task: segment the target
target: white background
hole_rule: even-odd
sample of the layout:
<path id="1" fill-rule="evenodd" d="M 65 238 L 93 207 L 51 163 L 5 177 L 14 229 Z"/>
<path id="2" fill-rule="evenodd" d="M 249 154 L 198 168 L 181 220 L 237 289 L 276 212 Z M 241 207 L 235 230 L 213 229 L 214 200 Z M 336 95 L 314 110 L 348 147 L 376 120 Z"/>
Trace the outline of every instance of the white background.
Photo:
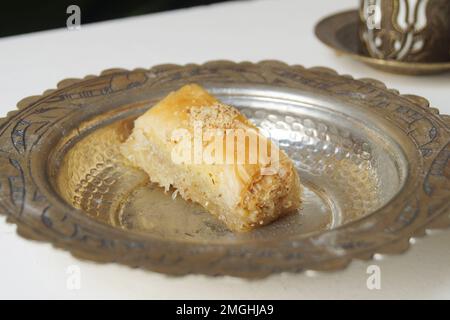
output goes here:
<path id="1" fill-rule="evenodd" d="M 265 59 L 276 59 L 309 67 L 319 65 L 331 67 L 342 73 L 350 74 L 356 77 L 370 77 L 379 79 L 402 92 L 425 96 L 444 113 L 450 114 L 450 74 L 425 77 L 407 77 L 378 72 L 344 57 L 338 57 L 315 38 L 312 27 L 325 15 L 357 6 L 358 0 L 329 1 L 325 0 L 306 1 L 296 0 L 254 0 L 213 5 L 82 26 L 80 31 L 58 30 L 0 39 L 0 116 L 4 116 L 23 97 L 38 94 L 49 88 L 54 88 L 59 80 L 70 77 L 82 77 L 88 74 L 98 74 L 101 70 L 113 67 L 133 68 L 150 66 L 162 63 L 200 63 L 210 60 L 219 59 L 259 61 Z M 15 234 L 14 229 L 0 218 L 0 298 L 143 298 L 156 299 L 227 298 L 244 299 L 283 298 L 288 299 L 335 298 L 450 298 L 450 231 L 443 231 L 418 240 L 406 254 L 368 263 L 354 262 L 344 271 L 327 274 L 279 274 L 263 280 L 251 281 L 228 277 L 214 278 L 191 276 L 176 278 L 115 265 L 101 265 L 76 260 L 64 251 L 53 249 L 50 245 L 23 240 Z M 368 290 L 366 286 L 366 269 L 373 262 L 381 267 L 381 290 Z M 67 290 L 67 267 L 78 265 L 81 272 L 81 290 Z"/>

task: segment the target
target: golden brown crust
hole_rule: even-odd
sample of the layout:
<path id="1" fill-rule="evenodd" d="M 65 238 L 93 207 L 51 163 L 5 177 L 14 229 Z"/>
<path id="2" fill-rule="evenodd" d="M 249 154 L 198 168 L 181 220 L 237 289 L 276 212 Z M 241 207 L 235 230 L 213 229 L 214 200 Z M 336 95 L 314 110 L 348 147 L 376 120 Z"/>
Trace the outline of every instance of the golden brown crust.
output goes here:
<path id="1" fill-rule="evenodd" d="M 231 230 L 238 231 L 250 230 L 258 226 L 266 224 L 300 207 L 300 186 L 298 174 L 289 158 L 277 148 L 273 149 L 280 156 L 276 163 L 266 155 L 265 162 L 251 163 L 246 162 L 255 153 L 261 154 L 257 150 L 253 150 L 245 138 L 241 141 L 233 136 L 237 147 L 231 150 L 224 147 L 222 160 L 228 159 L 227 155 L 231 154 L 231 162 L 220 162 L 208 163 L 185 162 L 179 163 L 174 162 L 173 151 L 185 144 L 191 146 L 195 144 L 195 139 L 190 134 L 195 134 L 198 129 L 206 130 L 214 129 L 222 135 L 218 141 L 225 142 L 230 129 L 248 130 L 250 137 L 255 137 L 271 145 L 270 141 L 261 135 L 255 126 L 251 123 L 235 108 L 222 104 L 198 85 L 187 85 L 170 94 L 136 120 L 132 134 L 122 146 L 121 152 L 134 165 L 146 171 L 152 181 L 167 189 L 174 187 L 184 199 L 198 202 L 210 212 L 226 223 Z M 220 147 L 214 144 L 215 140 L 201 140 L 201 147 L 215 154 L 220 152 Z M 265 175 L 262 170 L 277 163 L 277 170 L 269 175 Z M 174 137 L 173 133 L 183 129 L 187 133 Z M 239 162 L 238 156 L 244 154 L 244 162 Z"/>

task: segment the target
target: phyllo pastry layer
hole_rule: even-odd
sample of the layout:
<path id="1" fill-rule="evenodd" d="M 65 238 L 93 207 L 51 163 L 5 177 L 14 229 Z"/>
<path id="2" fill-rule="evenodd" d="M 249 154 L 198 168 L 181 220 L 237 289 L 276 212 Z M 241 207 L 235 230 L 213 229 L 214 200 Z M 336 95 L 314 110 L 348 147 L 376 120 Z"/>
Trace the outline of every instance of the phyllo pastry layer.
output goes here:
<path id="1" fill-rule="evenodd" d="M 171 93 L 141 116 L 135 120 L 132 133 L 121 146 L 121 152 L 133 165 L 142 169 L 149 175 L 151 181 L 168 190 L 172 187 L 183 199 L 197 202 L 227 225 L 232 231 L 246 231 L 271 222 L 280 217 L 299 208 L 301 191 L 299 178 L 292 162 L 272 141 L 262 135 L 259 130 L 236 109 L 222 103 L 198 85 L 191 84 Z"/>

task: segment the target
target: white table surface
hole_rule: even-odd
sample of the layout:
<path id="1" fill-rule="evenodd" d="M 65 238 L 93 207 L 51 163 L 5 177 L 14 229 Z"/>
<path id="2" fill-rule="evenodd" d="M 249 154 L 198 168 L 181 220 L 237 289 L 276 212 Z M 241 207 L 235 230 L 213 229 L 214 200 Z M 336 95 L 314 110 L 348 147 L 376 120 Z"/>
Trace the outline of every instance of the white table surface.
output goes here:
<path id="1" fill-rule="evenodd" d="M 200 63 L 210 60 L 219 59 L 259 61 L 265 59 L 277 59 L 293 64 L 308 66 L 324 65 L 357 77 L 371 77 L 379 79 L 402 92 L 425 96 L 444 113 L 450 114 L 450 75 L 423 77 L 406 77 L 379 72 L 343 57 L 338 57 L 315 38 L 312 27 L 324 15 L 357 6 L 357 0 L 330 1 L 326 0 L 305 1 L 295 0 L 255 0 L 221 4 L 85 25 L 79 31 L 57 30 L 0 39 L 0 116 L 5 115 L 21 98 L 40 93 L 49 88 L 53 88 L 59 80 L 70 77 L 82 77 L 88 74 L 98 74 L 101 70 L 113 67 L 133 68 L 150 66 L 162 63 Z M 422 239 L 417 239 L 411 250 L 401 256 L 390 256 L 370 263 L 355 261 L 344 271 L 327 274 L 285 274 L 275 275 L 263 280 L 251 281 L 228 277 L 212 278 L 201 276 L 189 276 L 177 278 L 111 264 L 105 265 L 78 261 L 64 251 L 53 249 L 50 245 L 24 240 L 15 234 L 15 228 L 5 223 L 0 216 L 0 298 L 89 298 L 210 299 L 216 298 L 255 299 L 374 298 L 437 298 L 450 299 L 450 231 L 440 231 Z M 381 290 L 370 290 L 366 288 L 367 268 L 372 263 L 377 264 L 381 270 Z M 73 265 L 79 266 L 81 274 L 81 289 L 72 291 L 67 288 L 67 269 Z"/>

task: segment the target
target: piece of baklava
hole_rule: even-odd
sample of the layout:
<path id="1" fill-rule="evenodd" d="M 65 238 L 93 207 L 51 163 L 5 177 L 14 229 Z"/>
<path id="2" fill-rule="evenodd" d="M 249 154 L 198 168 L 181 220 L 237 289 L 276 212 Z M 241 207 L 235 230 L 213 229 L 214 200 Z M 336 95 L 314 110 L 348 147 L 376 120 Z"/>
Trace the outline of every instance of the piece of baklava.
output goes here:
<path id="1" fill-rule="evenodd" d="M 171 187 L 186 200 L 190 200 L 198 203 L 221 220 L 233 231 L 246 231 L 268 223 L 300 207 L 300 184 L 298 175 L 291 160 L 271 140 L 267 138 L 235 108 L 222 103 L 198 85 L 191 84 L 171 93 L 141 116 L 135 120 L 132 134 L 121 146 L 121 152 L 133 165 L 142 169 L 149 175 L 151 181 L 158 184 L 167 190 Z"/>

